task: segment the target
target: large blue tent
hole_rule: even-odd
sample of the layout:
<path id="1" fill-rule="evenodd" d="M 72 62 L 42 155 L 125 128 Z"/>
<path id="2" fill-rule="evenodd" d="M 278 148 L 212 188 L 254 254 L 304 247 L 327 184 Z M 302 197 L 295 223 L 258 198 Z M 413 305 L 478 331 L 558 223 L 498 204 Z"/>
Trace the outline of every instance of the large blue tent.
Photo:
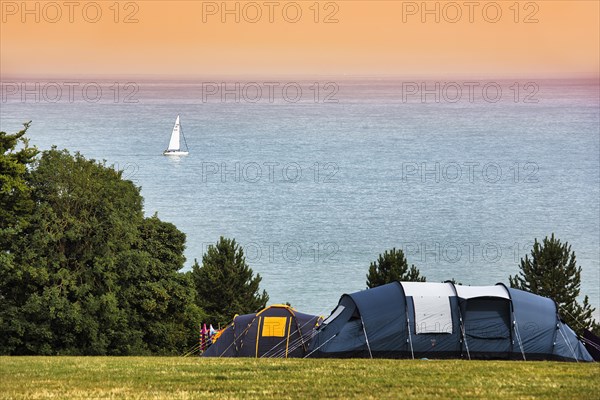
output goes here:
<path id="1" fill-rule="evenodd" d="M 382 286 L 342 296 L 338 305 L 321 325 L 311 341 L 308 357 L 458 358 L 593 361 L 591 356 L 572 330 L 560 320 L 556 304 L 550 299 L 499 284 L 494 286 L 466 286 L 443 283 L 394 282 Z"/>

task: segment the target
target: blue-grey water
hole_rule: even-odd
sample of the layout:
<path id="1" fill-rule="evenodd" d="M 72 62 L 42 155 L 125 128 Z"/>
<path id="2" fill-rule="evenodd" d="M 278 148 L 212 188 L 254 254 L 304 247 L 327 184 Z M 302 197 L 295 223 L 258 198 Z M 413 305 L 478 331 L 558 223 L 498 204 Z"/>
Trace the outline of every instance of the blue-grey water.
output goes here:
<path id="1" fill-rule="evenodd" d="M 258 82 L 262 92 L 260 99 L 255 85 L 241 85 L 238 92 L 231 81 L 223 99 L 219 87 L 206 82 L 138 82 L 126 87 L 128 80 L 116 80 L 119 92 L 111 81 L 101 82 L 102 94 L 97 100 L 95 81 L 81 81 L 71 94 L 64 83 L 48 84 L 6 79 L 3 83 L 0 130 L 16 132 L 24 121 L 33 120 L 29 133 L 32 143 L 45 150 L 53 145 L 74 150 L 124 169 L 124 175 L 142 188 L 147 216 L 157 212 L 161 219 L 172 222 L 187 235 L 186 268 L 221 236 L 232 237 L 245 247 L 250 266 L 263 277 L 262 285 L 274 303 L 288 302 L 306 312 L 325 314 L 335 306 L 341 293 L 363 290 L 369 263 L 387 248 L 399 247 L 431 282 L 453 278 L 465 284 L 496 284 L 518 271 L 519 259 L 530 251 L 532 240 L 553 233 L 571 245 L 583 270 L 582 294 L 588 294 L 595 308 L 600 308 L 600 172 L 599 93 L 596 81 L 533 81 L 521 80 L 498 82 L 503 91 L 495 103 L 497 85 L 482 80 L 470 99 L 464 82 L 442 86 L 438 92 L 421 95 L 420 81 L 371 79 L 355 80 L 316 79 L 320 88 L 318 100 L 310 82 L 301 82 L 302 94 L 297 102 L 292 102 L 297 86 L 292 84 L 286 98 L 280 89 L 293 80 L 280 80 L 270 100 L 266 81 Z M 188 157 L 172 158 L 161 156 L 178 113 L 190 152 Z M 494 90 L 482 95 L 482 86 L 487 83 Z M 456 85 L 463 91 L 457 101 Z M 427 89 L 435 88 L 435 82 L 427 82 Z"/>

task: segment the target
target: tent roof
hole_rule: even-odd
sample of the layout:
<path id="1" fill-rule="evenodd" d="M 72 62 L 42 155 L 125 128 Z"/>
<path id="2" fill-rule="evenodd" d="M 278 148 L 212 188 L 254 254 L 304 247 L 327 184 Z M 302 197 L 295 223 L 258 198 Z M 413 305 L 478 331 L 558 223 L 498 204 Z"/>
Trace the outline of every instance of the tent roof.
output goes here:
<path id="1" fill-rule="evenodd" d="M 501 285 L 491 286 L 468 286 L 456 285 L 455 287 L 459 297 L 464 299 L 468 299 L 480 297 L 493 297 L 502 298 L 510 300 L 510 296 L 505 287 Z"/>
<path id="2" fill-rule="evenodd" d="M 279 308 L 287 310 L 290 314 L 295 315 L 295 310 L 291 307 L 285 304 L 274 304 L 268 306 L 256 313 L 257 316 L 267 311 L 272 308 Z"/>
<path id="3" fill-rule="evenodd" d="M 420 296 L 455 296 L 452 284 L 448 283 L 417 282 L 400 282 L 404 290 L 405 296 L 411 296 L 415 297 Z"/>

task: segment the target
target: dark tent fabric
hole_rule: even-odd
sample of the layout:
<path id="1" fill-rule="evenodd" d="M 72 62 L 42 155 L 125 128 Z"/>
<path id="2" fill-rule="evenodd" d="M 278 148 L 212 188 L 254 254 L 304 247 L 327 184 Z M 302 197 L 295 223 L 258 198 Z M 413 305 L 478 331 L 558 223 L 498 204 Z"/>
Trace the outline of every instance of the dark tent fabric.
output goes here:
<path id="1" fill-rule="evenodd" d="M 555 303 L 549 299 L 499 284 L 494 286 L 465 286 L 443 283 L 394 282 L 382 286 L 342 296 L 337 306 L 319 327 L 310 344 L 308 357 L 452 358 L 593 361 L 592 357 L 571 329 L 560 321 Z"/>
<path id="2" fill-rule="evenodd" d="M 585 329 L 584 331 L 583 338 L 586 348 L 595 361 L 600 361 L 600 337 L 596 336 L 589 330 Z"/>
<path id="3" fill-rule="evenodd" d="M 502 298 L 492 298 L 482 297 L 460 302 L 462 308 L 465 337 L 465 341 L 469 347 L 470 354 L 473 358 L 476 354 L 480 358 L 501 358 L 510 353 L 512 341 L 511 328 L 510 301 Z"/>
<path id="4" fill-rule="evenodd" d="M 301 313 L 286 305 L 272 305 L 254 314 L 241 315 L 234 317 L 233 322 L 226 327 L 215 341 L 202 355 L 206 357 L 279 357 L 283 358 L 304 357 L 307 351 L 310 339 L 315 332 L 315 328 L 322 319 L 317 316 Z"/>

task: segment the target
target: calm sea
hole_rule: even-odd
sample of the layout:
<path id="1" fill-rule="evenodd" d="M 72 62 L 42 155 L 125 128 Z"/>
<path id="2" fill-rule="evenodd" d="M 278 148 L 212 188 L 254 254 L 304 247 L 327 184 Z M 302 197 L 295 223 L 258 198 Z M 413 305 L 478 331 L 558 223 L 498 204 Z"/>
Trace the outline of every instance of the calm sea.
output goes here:
<path id="1" fill-rule="evenodd" d="M 372 79 L 259 80 L 240 82 L 209 79 L 185 82 L 111 80 L 103 81 L 29 81 L 5 79 L 2 88 L 0 129 L 10 132 L 18 130 L 23 122 L 33 120 L 29 135 L 33 144 L 44 150 L 56 145 L 114 165 L 142 189 L 147 216 L 157 212 L 161 219 L 172 222 L 187 235 L 186 270 L 220 235 L 236 239 L 245 248 L 250 266 L 263 277 L 262 287 L 267 290 L 273 303 L 289 302 L 304 312 L 327 314 L 336 304 L 341 294 L 364 289 L 368 264 L 387 248 L 401 248 L 430 282 L 453 278 L 464 284 L 487 285 L 505 281 L 518 270 L 519 259 L 530 251 L 533 240 L 553 233 L 571 245 L 583 270 L 582 293 L 589 295 L 595 308 L 600 308 L 600 176 L 599 90 L 597 82 L 536 80 L 488 81 L 439 81 Z M 172 158 L 162 156 L 178 113 L 190 152 L 188 157 Z"/>

